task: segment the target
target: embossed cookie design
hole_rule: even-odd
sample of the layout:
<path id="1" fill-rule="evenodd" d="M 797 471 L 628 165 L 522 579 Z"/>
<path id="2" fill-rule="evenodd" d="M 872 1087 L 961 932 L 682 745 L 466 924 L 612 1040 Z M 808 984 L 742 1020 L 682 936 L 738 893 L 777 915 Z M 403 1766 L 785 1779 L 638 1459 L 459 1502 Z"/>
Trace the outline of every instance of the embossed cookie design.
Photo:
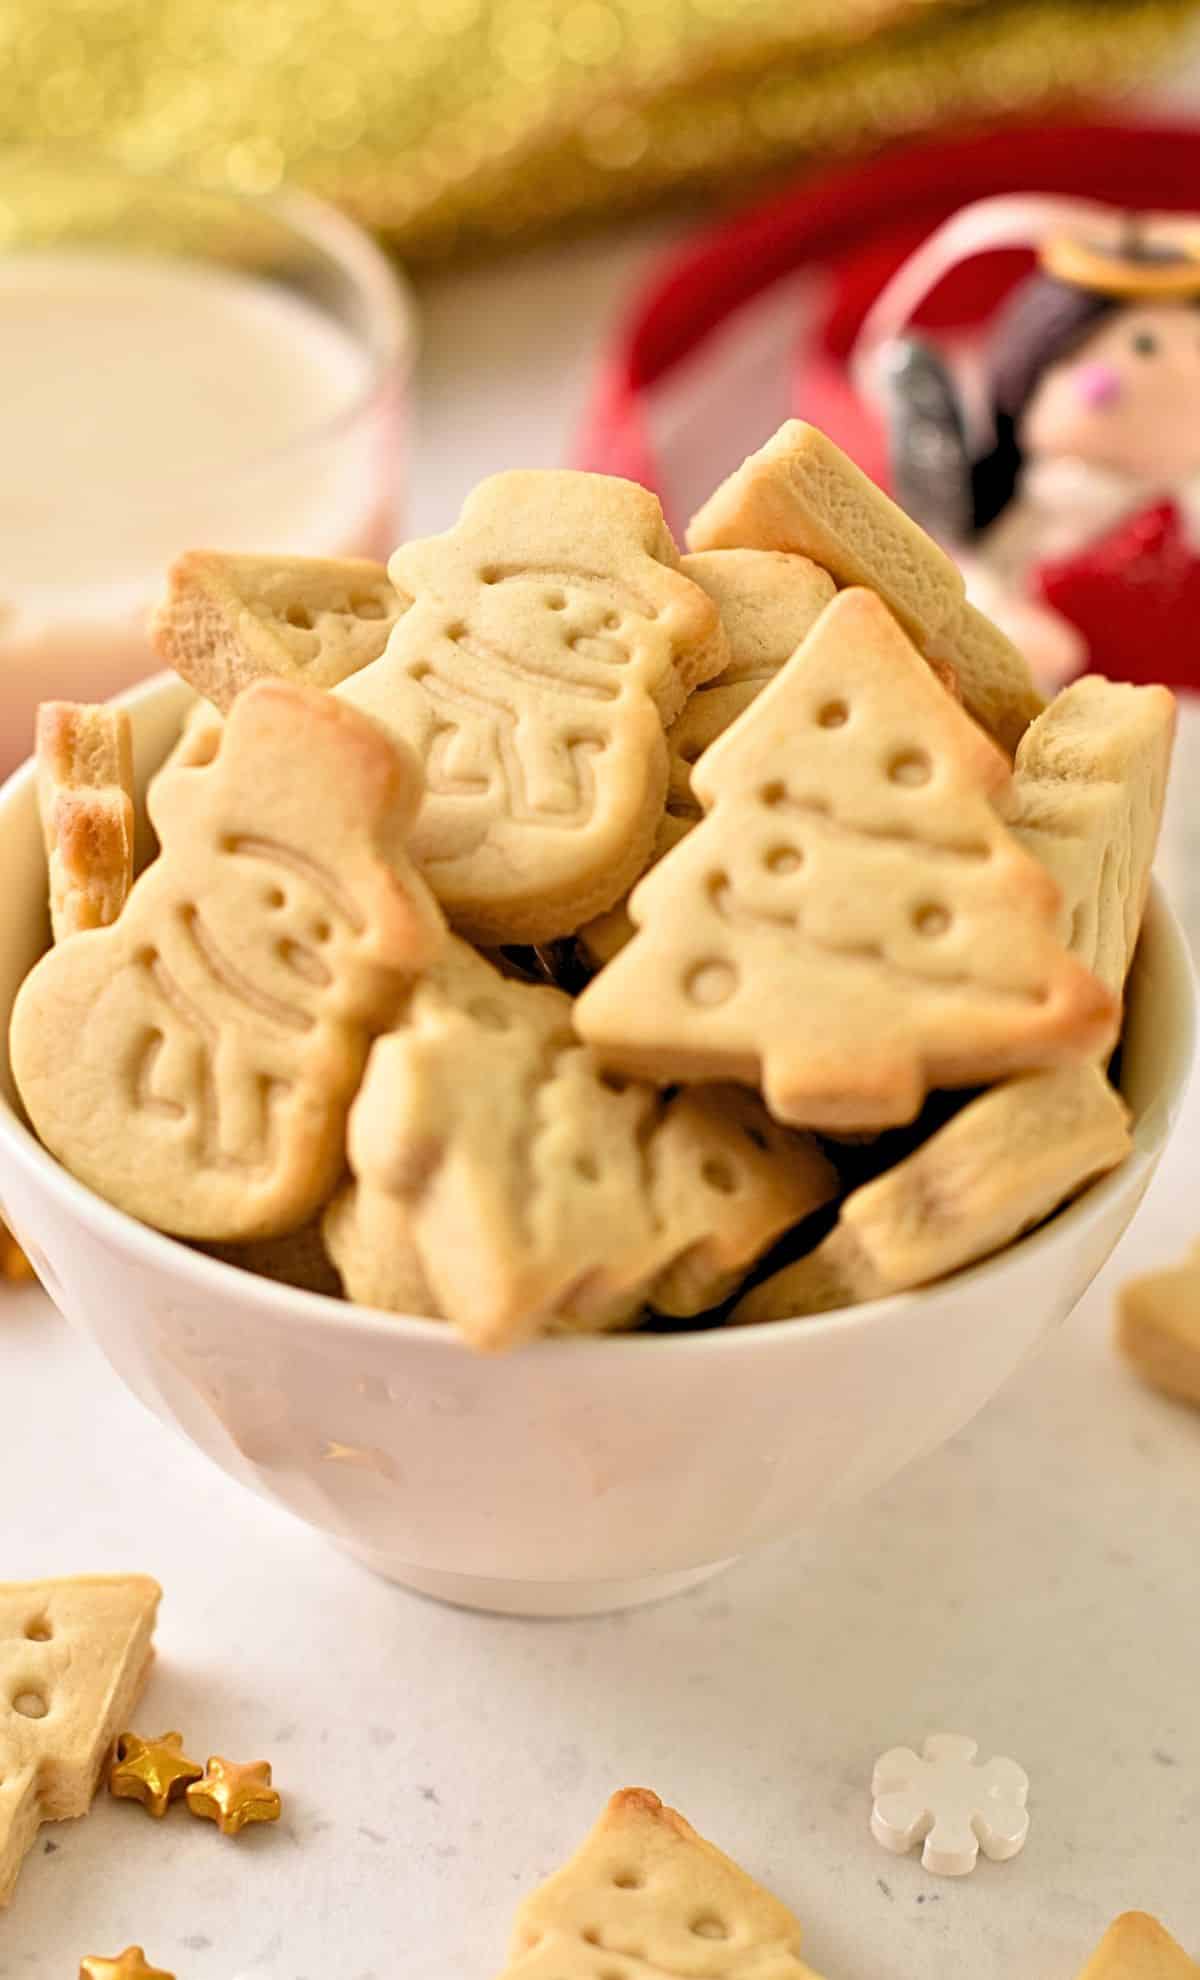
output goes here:
<path id="1" fill-rule="evenodd" d="M 639 933 L 594 980 L 574 1008 L 577 1030 L 611 1068 L 666 1081 L 728 1079 L 759 1085 L 777 1120 L 836 1132 L 880 1129 L 914 1119 L 928 1087 L 969 1085 L 1102 1052 L 1116 1038 L 1117 1001 L 1061 943 L 1057 931 L 1060 897 L 1054 881 L 1003 825 L 996 808 L 1012 781 L 1007 760 L 942 687 L 877 596 L 851 589 L 832 601 L 787 667 L 701 759 L 692 782 L 708 816 L 635 890 L 629 907 Z"/>
<path id="2" fill-rule="evenodd" d="M 731 657 L 720 674 L 693 693 L 668 732 L 669 774 L 666 808 L 656 835 L 653 858 L 660 859 L 688 833 L 703 812 L 691 789 L 691 769 L 707 748 L 737 719 L 788 660 L 836 591 L 832 579 L 806 557 L 775 552 L 724 550 L 681 558 L 681 569 L 718 603 Z M 632 936 L 633 930 L 624 901 L 578 931 L 586 953 L 597 966 L 609 961 Z"/>
<path id="3" fill-rule="evenodd" d="M 647 1084 L 608 1079 L 572 1033 L 570 1000 L 557 989 L 508 980 L 464 944 L 453 941 L 415 990 L 398 1028 L 376 1042 L 349 1126 L 350 1181 L 325 1214 L 325 1239 L 351 1299 L 403 1312 L 426 1289 L 421 1307 L 452 1320 L 473 1347 L 498 1351 L 545 1333 L 604 1331 L 633 1323 L 644 1303 L 677 1316 L 693 1315 L 722 1301 L 776 1238 L 836 1194 L 836 1176 L 813 1141 L 777 1128 L 754 1095 L 720 1089 L 665 1097 Z"/>
<path id="4" fill-rule="evenodd" d="M 226 713 L 239 692 L 256 679 L 270 676 L 328 690 L 380 656 L 403 606 L 381 565 L 365 560 L 228 554 L 193 550 L 180 557 L 169 571 L 167 591 L 152 619 L 151 638 L 159 656 L 220 710 Z"/>
<path id="5" fill-rule="evenodd" d="M 996 1252 L 1045 1219 L 1095 1177 L 1120 1164 L 1131 1150 L 1127 1108 L 1097 1065 L 1084 1063 L 1055 1068 L 1001 1082 L 973 1100 L 906 1158 L 851 1193 L 842 1204 L 836 1226 L 815 1249 L 754 1287 L 733 1312 L 735 1325 L 830 1311 L 928 1284 Z"/>
<path id="6" fill-rule="evenodd" d="M 427 790 L 413 842 L 413 852 L 455 927 L 474 940 L 540 942 L 568 934 L 619 899 L 646 865 L 664 808 L 669 763 L 665 732 L 694 686 L 720 672 L 729 656 L 716 602 L 684 575 L 656 498 L 630 482 L 569 472 L 518 471 L 492 477 L 469 497 L 458 525 L 445 535 L 406 545 L 390 560 L 389 577 L 400 596 L 414 601 L 394 627 L 385 654 L 336 690 L 415 748 L 423 763 Z"/>
<path id="7" fill-rule="evenodd" d="M 76 935 L 41 959 L 19 993 L 11 1028 L 11 1061 L 22 1100 L 42 1141 L 73 1174 L 123 1210 L 177 1236 L 231 1240 L 278 1236 L 305 1224 L 332 1194 L 344 1161 L 344 1123 L 373 1035 L 392 1022 L 410 977 L 431 959 L 444 939 L 438 910 L 406 858 L 405 841 L 420 795 L 416 762 L 364 717 L 320 691 L 263 680 L 236 700 L 215 754 L 185 755 L 155 780 L 150 809 L 163 852 L 138 881 L 114 926 Z"/>
<path id="8" fill-rule="evenodd" d="M 88 1812 L 109 1751 L 134 1710 L 148 1674 L 161 1589 L 150 1577 L 114 1575 L 0 1584 L 0 1892 L 0 1909 L 10 1901 L 23 1860 L 33 1846 L 41 1823 L 81 1818 Z"/>
<path id="9" fill-rule="evenodd" d="M 1144 913 L 1166 791 L 1175 724 L 1175 698 L 1162 686 L 1137 686 L 1089 675 L 1070 684 L 1031 725 L 1017 749 L 1012 794 L 1005 814 L 1016 837 L 1053 875 L 1063 894 L 1060 927 L 1068 947 L 1119 997 L 1132 962 Z"/>

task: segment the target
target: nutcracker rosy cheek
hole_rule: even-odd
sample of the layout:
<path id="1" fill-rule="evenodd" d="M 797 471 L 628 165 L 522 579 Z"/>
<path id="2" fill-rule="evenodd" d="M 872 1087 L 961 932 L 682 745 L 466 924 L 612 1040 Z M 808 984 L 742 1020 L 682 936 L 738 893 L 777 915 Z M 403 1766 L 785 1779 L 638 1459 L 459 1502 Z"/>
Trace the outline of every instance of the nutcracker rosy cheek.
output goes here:
<path id="1" fill-rule="evenodd" d="M 1120 397 L 1122 388 L 1121 374 L 1112 366 L 1100 363 L 1087 363 L 1074 367 L 1074 380 L 1076 393 L 1084 406 L 1097 408 L 1112 404 Z"/>
<path id="2" fill-rule="evenodd" d="M 1073 458 L 1137 478 L 1176 481 L 1200 473 L 1200 311 L 1191 303 L 1139 304 L 1114 310 L 1066 357 L 1045 371 L 1029 400 L 1020 424 L 1020 443 L 1027 459 Z"/>

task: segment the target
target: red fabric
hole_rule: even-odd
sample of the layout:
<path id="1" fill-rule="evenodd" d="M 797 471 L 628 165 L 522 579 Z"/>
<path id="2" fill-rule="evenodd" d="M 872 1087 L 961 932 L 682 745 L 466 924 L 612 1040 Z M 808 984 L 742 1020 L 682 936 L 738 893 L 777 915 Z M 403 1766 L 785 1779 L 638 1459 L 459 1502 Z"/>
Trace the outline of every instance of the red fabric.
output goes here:
<path id="1" fill-rule="evenodd" d="M 1169 500 L 1125 520 L 1076 555 L 1042 565 L 1035 575 L 1034 588 L 1046 602 L 1076 626 L 1088 644 L 1090 670 L 1137 683 L 1158 682 L 1195 691 L 1200 684 L 1200 557 L 1187 540 L 1178 510 Z"/>
<path id="2" fill-rule="evenodd" d="M 1200 182 L 1200 130 L 1190 126 L 1112 122 L 1008 126 L 950 140 L 886 152 L 865 164 L 807 179 L 709 231 L 670 260 L 630 310 L 603 365 L 575 454 L 579 464 L 656 485 L 657 475 L 644 404 L 645 394 L 739 309 L 783 278 L 805 269 L 819 269 L 833 276 L 833 294 L 818 352 L 803 353 L 797 410 L 803 414 L 808 365 L 843 358 L 881 284 L 942 221 L 968 201 L 1003 192 L 1039 192 L 1087 196 L 1126 205 L 1184 211 L 1196 207 Z M 930 300 L 922 322 L 970 324 L 986 315 L 1028 263 L 1018 255 L 996 254 L 955 271 Z M 856 454 L 871 443 L 865 423 L 845 393 L 840 401 L 845 424 L 823 421 Z"/>

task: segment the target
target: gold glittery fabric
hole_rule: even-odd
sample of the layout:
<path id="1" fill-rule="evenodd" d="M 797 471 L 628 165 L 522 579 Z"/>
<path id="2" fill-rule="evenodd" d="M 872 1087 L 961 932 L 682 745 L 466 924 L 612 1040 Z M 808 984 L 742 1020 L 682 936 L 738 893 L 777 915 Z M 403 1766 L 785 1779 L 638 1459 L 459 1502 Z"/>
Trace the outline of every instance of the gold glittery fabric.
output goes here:
<path id="1" fill-rule="evenodd" d="M 761 174 L 799 157 L 827 157 L 947 123 L 1043 108 L 1134 80 L 1169 53 L 1173 35 L 1197 14 L 1197 0 L 0 0 L 0 139 L 99 144 L 123 162 L 251 191 L 269 191 L 286 176 L 338 200 L 413 258 L 521 236 L 548 226 Z"/>

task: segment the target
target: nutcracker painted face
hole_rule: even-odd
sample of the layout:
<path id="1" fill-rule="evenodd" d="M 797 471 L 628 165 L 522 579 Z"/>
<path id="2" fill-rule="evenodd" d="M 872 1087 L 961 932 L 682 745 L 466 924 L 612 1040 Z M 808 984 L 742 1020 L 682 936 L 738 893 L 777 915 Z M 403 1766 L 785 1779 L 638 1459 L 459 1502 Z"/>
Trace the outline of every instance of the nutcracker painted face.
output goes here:
<path id="1" fill-rule="evenodd" d="M 1067 458 L 1130 477 L 1182 481 L 1200 472 L 1200 262 L 1179 251 L 1150 247 L 1130 229 L 1122 244 L 1100 248 L 1075 239 L 1052 239 L 1043 245 L 1040 272 L 1021 286 L 989 336 L 986 367 L 998 442 L 1021 460 Z"/>
<path id="2" fill-rule="evenodd" d="M 1017 443 L 1024 457 L 1067 456 L 1140 478 L 1160 472 L 1176 481 L 1200 473 L 1200 310 L 1186 302 L 1146 302 L 1107 309 L 1077 343 L 1043 368 L 1017 422 Z"/>

